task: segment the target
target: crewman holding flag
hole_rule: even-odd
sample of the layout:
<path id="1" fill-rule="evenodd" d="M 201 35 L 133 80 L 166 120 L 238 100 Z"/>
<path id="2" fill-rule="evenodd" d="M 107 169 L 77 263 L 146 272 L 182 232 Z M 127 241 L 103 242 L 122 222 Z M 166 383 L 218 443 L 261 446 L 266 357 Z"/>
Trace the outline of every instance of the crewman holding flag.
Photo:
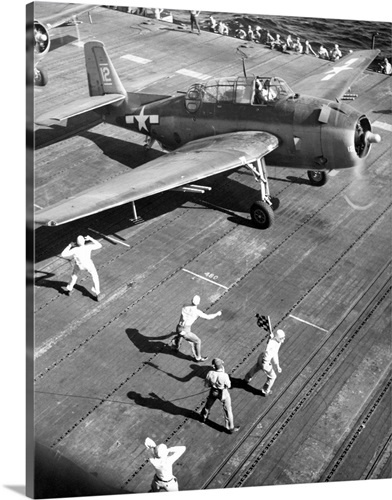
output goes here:
<path id="1" fill-rule="evenodd" d="M 278 353 L 281 345 L 285 339 L 285 332 L 279 328 L 274 335 L 271 328 L 270 320 L 268 316 L 261 316 L 257 314 L 257 325 L 267 331 L 270 335 L 266 348 L 259 356 L 256 363 L 248 372 L 245 376 L 245 380 L 248 384 L 257 372 L 262 370 L 267 376 L 267 380 L 262 389 L 263 396 L 267 396 L 271 393 L 271 389 L 277 377 L 273 364 L 274 364 L 279 374 L 282 371 L 280 366 Z"/>

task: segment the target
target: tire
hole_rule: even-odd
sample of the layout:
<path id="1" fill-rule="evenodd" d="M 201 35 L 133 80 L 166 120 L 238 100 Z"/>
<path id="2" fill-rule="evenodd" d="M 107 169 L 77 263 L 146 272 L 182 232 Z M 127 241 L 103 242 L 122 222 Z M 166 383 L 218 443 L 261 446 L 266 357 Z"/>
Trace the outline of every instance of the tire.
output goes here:
<path id="1" fill-rule="evenodd" d="M 316 171 L 310 170 L 312 171 L 307 171 L 308 177 L 310 181 L 311 184 L 315 186 L 322 186 L 326 184 L 328 179 L 327 174 L 326 172 L 322 171 Z"/>
<path id="2" fill-rule="evenodd" d="M 253 222 L 258 228 L 263 229 L 267 229 L 273 225 L 274 219 L 275 214 L 270 206 L 266 203 L 261 201 L 257 201 L 251 206 L 250 213 Z"/>
<path id="3" fill-rule="evenodd" d="M 45 86 L 48 82 L 48 75 L 46 70 L 37 67 L 35 70 L 34 79 L 34 85 L 37 86 Z"/>

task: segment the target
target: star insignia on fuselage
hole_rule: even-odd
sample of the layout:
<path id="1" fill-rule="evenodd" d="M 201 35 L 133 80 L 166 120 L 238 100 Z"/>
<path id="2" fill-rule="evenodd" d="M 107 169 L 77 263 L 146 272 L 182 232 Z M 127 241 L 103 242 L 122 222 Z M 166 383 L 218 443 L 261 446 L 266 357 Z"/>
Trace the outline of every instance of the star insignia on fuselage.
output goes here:
<path id="1" fill-rule="evenodd" d="M 144 129 L 147 133 L 149 131 L 147 125 L 147 121 L 148 119 L 150 125 L 153 124 L 158 124 L 159 122 L 159 115 L 144 115 L 145 107 L 144 105 L 143 107 L 138 115 L 129 115 L 125 117 L 126 124 L 127 123 L 132 124 L 136 121 L 138 124 L 138 128 L 141 133 Z"/>

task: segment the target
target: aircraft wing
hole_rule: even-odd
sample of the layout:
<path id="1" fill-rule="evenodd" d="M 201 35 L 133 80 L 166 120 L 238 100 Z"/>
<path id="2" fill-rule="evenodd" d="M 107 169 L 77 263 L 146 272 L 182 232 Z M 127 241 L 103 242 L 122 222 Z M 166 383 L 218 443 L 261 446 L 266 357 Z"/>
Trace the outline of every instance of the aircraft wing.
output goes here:
<path id="1" fill-rule="evenodd" d="M 34 120 L 36 124 L 46 125 L 48 121 L 61 121 L 86 112 L 117 102 L 124 100 L 125 96 L 121 94 L 106 94 L 102 96 L 90 96 L 72 101 L 72 102 L 59 107 L 54 110 L 44 113 Z"/>
<path id="2" fill-rule="evenodd" d="M 37 224 L 53 226 L 68 222 L 114 207 L 184 185 L 255 161 L 278 147 L 279 141 L 274 135 L 264 132 L 236 132 L 214 136 L 193 141 L 174 151 L 99 185 L 87 190 L 45 209 L 40 210 L 35 213 L 35 220 Z"/>
<path id="3" fill-rule="evenodd" d="M 92 10 L 98 7 L 98 5 L 61 3 L 53 4 L 46 4 L 42 2 L 36 2 L 34 6 L 34 16 L 47 26 L 50 29 L 59 26 L 68 21 L 72 20 L 74 16 L 80 15 L 84 13 Z M 50 14 L 46 14 L 49 10 Z"/>
<path id="4" fill-rule="evenodd" d="M 370 64 L 380 52 L 379 50 L 364 50 L 350 53 L 337 61 L 328 63 L 315 74 L 309 76 L 296 84 L 295 91 L 302 94 L 328 99 L 339 99 L 347 92 L 351 85 Z"/>

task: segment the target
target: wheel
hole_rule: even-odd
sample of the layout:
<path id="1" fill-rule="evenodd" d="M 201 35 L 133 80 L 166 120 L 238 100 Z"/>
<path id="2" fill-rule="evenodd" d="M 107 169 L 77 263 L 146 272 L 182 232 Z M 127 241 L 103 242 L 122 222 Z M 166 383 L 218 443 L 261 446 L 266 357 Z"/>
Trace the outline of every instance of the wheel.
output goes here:
<path id="1" fill-rule="evenodd" d="M 47 84 L 48 80 L 48 76 L 46 71 L 45 69 L 36 67 L 34 73 L 34 85 L 37 86 L 44 86 Z"/>
<path id="2" fill-rule="evenodd" d="M 307 171 L 308 177 L 310 181 L 311 184 L 315 186 L 322 186 L 326 184 L 327 180 L 328 180 L 327 173 L 323 171 L 315 171 L 311 170 L 313 171 Z"/>
<path id="3" fill-rule="evenodd" d="M 251 207 L 250 212 L 252 220 L 255 224 L 255 225 L 261 229 L 266 229 L 272 226 L 274 219 L 274 213 L 271 207 L 267 203 L 260 201 L 256 201 Z"/>

